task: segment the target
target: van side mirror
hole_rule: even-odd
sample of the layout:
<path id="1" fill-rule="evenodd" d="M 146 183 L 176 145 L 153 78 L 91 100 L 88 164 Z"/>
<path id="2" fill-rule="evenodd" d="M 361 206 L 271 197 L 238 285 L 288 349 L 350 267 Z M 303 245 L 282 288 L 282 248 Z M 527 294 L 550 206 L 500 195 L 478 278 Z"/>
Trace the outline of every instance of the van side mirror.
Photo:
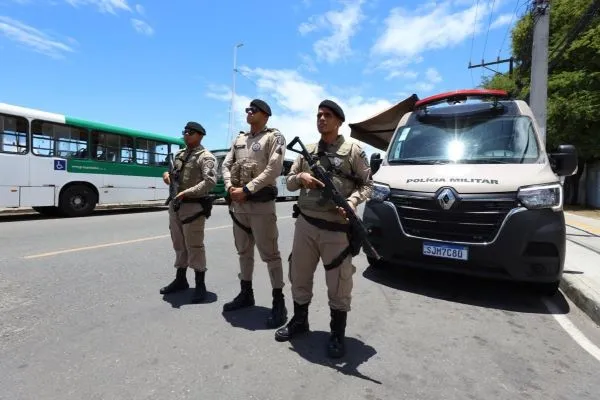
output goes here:
<path id="1" fill-rule="evenodd" d="M 373 153 L 370 158 L 370 162 L 371 172 L 372 175 L 376 173 L 379 168 L 380 168 L 382 161 L 380 153 Z"/>
<path id="2" fill-rule="evenodd" d="M 576 148 L 572 145 L 559 145 L 556 151 L 551 152 L 548 154 L 552 169 L 558 176 L 572 176 L 578 171 L 578 156 Z"/>

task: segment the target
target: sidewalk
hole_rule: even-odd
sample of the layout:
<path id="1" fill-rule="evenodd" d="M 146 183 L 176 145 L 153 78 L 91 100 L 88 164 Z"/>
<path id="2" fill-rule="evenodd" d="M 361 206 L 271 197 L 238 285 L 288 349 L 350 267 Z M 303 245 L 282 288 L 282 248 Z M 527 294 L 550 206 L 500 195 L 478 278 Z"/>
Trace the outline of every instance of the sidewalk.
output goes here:
<path id="1" fill-rule="evenodd" d="M 584 210 L 580 211 L 565 211 L 565 218 L 568 232 L 573 227 L 582 231 L 576 231 L 584 236 L 577 239 L 586 239 L 583 245 L 567 241 L 567 247 L 565 265 L 565 271 L 560 287 L 564 294 L 568 297 L 595 322 L 600 326 L 600 211 L 594 210 Z"/>

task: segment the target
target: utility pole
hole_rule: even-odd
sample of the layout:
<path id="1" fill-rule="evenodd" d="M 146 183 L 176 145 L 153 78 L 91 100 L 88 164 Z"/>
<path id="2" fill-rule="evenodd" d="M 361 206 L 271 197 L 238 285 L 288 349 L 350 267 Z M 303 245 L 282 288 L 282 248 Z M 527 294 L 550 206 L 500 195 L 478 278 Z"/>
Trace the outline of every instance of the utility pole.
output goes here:
<path id="1" fill-rule="evenodd" d="M 548 50 L 549 36 L 550 0 L 533 0 L 533 18 L 534 22 L 533 33 L 531 73 L 530 98 L 530 106 L 540 129 L 541 136 L 544 144 L 546 143 L 547 103 L 548 69 Z"/>
<path id="2" fill-rule="evenodd" d="M 500 61 L 499 56 L 496 61 L 490 62 L 484 62 L 484 60 L 483 59 L 481 64 L 472 65 L 470 61 L 469 64 L 468 69 L 476 68 L 481 67 L 486 67 L 484 68 L 489 69 L 493 72 L 498 73 L 497 71 L 492 70 L 486 66 L 500 64 L 508 62 L 509 64 L 509 74 L 512 75 L 513 71 L 513 65 L 514 59 L 512 58 L 513 57 L 501 60 Z"/>
<path id="3" fill-rule="evenodd" d="M 227 139 L 226 148 L 230 144 L 233 139 L 233 135 L 232 128 L 235 122 L 235 111 L 234 106 L 236 86 L 237 62 L 237 49 L 243 46 L 243 43 L 239 43 L 234 46 L 233 51 L 233 61 L 232 84 L 231 101 L 229 113 L 229 125 Z"/>

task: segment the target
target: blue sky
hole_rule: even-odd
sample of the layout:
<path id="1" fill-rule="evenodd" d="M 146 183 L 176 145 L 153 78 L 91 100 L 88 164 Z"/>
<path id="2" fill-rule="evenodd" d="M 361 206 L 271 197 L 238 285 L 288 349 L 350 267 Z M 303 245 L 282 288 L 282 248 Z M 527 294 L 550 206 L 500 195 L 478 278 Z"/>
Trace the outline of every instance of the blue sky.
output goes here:
<path id="1" fill-rule="evenodd" d="M 422 98 L 438 92 L 476 86 L 487 71 L 480 68 L 469 70 L 467 64 L 508 57 L 510 48 L 509 29 L 526 10 L 527 0 L 451 0 L 433 1 L 349 0 L 245 1 L 165 0 L 132 1 L 126 0 L 0 0 L 0 102 L 4 102 L 122 126 L 178 136 L 187 120 L 197 120 L 209 131 L 203 144 L 210 149 L 229 147 L 228 133 L 234 45 L 244 43 L 238 50 L 233 132 L 246 128 L 243 110 L 251 99 L 258 96 L 271 104 L 274 114 L 268 124 L 279 128 L 289 141 L 297 135 L 308 141 L 318 138 L 315 116 L 318 103 L 327 97 L 338 101 L 345 110 L 347 122 L 360 121 L 415 93 Z M 492 67 L 506 72 L 508 64 Z M 347 134 L 347 123 L 341 133 Z"/>

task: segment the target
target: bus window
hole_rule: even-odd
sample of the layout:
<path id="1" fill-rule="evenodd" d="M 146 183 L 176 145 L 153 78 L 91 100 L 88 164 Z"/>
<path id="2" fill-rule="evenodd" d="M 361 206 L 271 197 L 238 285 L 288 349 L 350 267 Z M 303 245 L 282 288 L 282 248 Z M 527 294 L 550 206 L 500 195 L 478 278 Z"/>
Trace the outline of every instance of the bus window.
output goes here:
<path id="1" fill-rule="evenodd" d="M 153 140 L 141 139 L 136 139 L 136 162 L 139 164 L 155 166 L 163 166 L 167 165 L 167 160 L 169 145 L 165 143 L 157 142 Z"/>
<path id="2" fill-rule="evenodd" d="M 88 136 L 87 130 L 80 128 L 67 125 L 49 122 L 41 120 L 33 120 L 31 126 L 33 142 L 33 154 L 40 156 L 87 158 Z"/>
<path id="3" fill-rule="evenodd" d="M 101 131 L 93 131 L 93 147 L 95 147 L 94 155 L 96 160 L 125 163 L 129 163 L 133 162 L 133 139 L 134 138 Z"/>
<path id="4" fill-rule="evenodd" d="M 0 152 L 18 154 L 25 154 L 28 150 L 27 140 L 28 132 L 28 123 L 27 119 L 20 117 L 0 114 Z"/>

